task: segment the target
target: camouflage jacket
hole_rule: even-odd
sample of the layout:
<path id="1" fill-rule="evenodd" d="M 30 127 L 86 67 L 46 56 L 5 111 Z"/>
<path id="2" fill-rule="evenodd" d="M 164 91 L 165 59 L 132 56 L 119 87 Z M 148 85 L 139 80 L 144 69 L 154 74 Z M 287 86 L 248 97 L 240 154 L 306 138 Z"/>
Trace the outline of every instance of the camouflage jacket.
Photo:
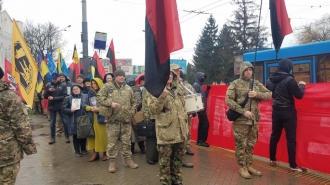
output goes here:
<path id="1" fill-rule="evenodd" d="M 148 105 L 148 100 L 150 103 L 152 95 L 146 90 L 146 89 L 145 87 L 142 91 L 142 109 L 143 117 L 145 120 L 148 119 L 154 119 L 154 117 L 151 113 Z"/>
<path id="2" fill-rule="evenodd" d="M 239 105 L 244 102 L 245 97 L 249 90 L 250 79 L 245 78 L 244 79 L 243 74 L 246 69 L 250 67 L 253 68 L 252 64 L 249 62 L 243 62 L 240 71 L 240 78 L 232 82 L 230 86 L 228 88 L 226 94 L 226 100 L 225 100 L 228 107 L 237 112 L 242 114 L 242 116 L 237 119 L 234 123 L 239 124 L 252 124 L 252 121 L 251 121 L 243 115 L 245 111 L 249 111 L 250 103 L 251 100 L 251 111 L 253 114 L 253 119 L 256 123 L 260 121 L 260 111 L 258 106 L 258 102 L 262 100 L 270 100 L 271 98 L 271 92 L 267 89 L 264 86 L 264 85 L 256 80 L 254 81 L 253 90 L 257 92 L 257 96 L 254 98 L 249 98 L 249 99 L 246 104 L 243 108 Z"/>
<path id="3" fill-rule="evenodd" d="M 185 108 L 185 100 L 184 96 L 185 92 L 181 90 L 177 86 L 177 82 L 174 80 L 171 84 L 171 89 L 167 89 L 169 92 L 166 97 L 162 97 L 156 98 L 150 95 L 150 101 L 148 101 L 148 107 L 150 108 L 150 112 L 154 115 L 156 122 L 156 130 L 157 144 L 171 144 L 178 143 L 182 142 L 186 140 L 188 135 L 188 119 Z"/>
<path id="4" fill-rule="evenodd" d="M 137 102 L 137 108 L 136 106 L 137 111 L 140 111 L 142 107 L 142 92 L 140 87 L 138 86 L 133 86 L 132 88 L 134 95 L 134 97 Z"/>
<path id="5" fill-rule="evenodd" d="M 0 167 L 11 165 L 18 162 L 23 159 L 23 151 L 28 155 L 33 154 L 37 152 L 35 143 L 32 137 L 32 133 L 30 125 L 27 119 L 27 111 L 24 105 L 19 96 L 9 89 L 8 83 L 0 80 L 0 152 Z"/>
<path id="6" fill-rule="evenodd" d="M 181 87 L 186 94 L 184 95 L 187 95 L 192 94 L 190 92 L 186 90 L 183 86 L 187 87 L 188 89 L 194 93 L 196 93 L 196 92 L 193 86 L 186 81 L 182 81 L 180 82 L 181 85 L 181 82 L 182 82 L 182 85 L 179 86 Z"/>
<path id="7" fill-rule="evenodd" d="M 124 83 L 120 88 L 115 82 L 111 82 L 103 85 L 103 86 L 99 91 L 96 97 L 97 102 L 101 105 L 104 106 L 110 107 L 112 102 L 118 103 L 120 105 L 118 109 L 111 109 L 113 112 L 111 117 L 107 118 L 106 117 L 106 122 L 112 123 L 119 122 L 130 123 L 132 120 L 132 118 L 136 111 L 136 101 L 134 97 L 134 94 L 130 86 L 129 86 Z"/>

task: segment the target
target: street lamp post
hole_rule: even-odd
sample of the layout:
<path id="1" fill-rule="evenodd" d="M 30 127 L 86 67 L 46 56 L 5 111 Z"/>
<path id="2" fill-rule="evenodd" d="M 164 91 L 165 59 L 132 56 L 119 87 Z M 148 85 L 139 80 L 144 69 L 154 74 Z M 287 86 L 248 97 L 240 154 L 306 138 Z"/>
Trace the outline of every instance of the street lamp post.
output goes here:
<path id="1" fill-rule="evenodd" d="M 49 50 L 52 57 L 52 46 L 50 36 L 62 31 L 66 31 L 66 29 L 71 27 L 71 25 L 69 25 L 59 30 L 54 32 L 53 34 L 49 34 L 48 36 L 49 44 Z"/>

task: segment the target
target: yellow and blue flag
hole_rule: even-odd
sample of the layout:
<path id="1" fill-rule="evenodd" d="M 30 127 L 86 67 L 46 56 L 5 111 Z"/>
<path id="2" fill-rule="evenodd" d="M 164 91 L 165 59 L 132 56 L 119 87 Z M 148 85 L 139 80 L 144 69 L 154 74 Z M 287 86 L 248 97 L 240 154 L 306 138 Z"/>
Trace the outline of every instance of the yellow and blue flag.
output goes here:
<path id="1" fill-rule="evenodd" d="M 68 69 L 66 65 L 66 63 L 63 57 L 59 46 L 58 49 L 58 58 L 57 65 L 57 69 L 60 74 L 60 72 L 64 73 L 67 77 L 68 73 Z"/>

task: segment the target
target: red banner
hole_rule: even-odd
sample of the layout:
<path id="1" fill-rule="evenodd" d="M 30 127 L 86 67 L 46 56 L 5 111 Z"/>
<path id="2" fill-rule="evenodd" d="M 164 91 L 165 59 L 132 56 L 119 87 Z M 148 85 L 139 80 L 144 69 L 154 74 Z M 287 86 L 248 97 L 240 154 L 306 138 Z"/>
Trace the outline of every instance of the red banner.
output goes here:
<path id="1" fill-rule="evenodd" d="M 329 92 L 330 83 L 319 83 L 315 84 L 308 84 L 306 87 L 305 94 L 302 100 L 295 100 L 298 120 L 297 127 L 297 141 L 296 158 L 297 164 L 311 169 L 327 173 L 330 173 L 330 168 L 325 164 L 330 164 L 330 141 L 329 137 L 330 131 L 330 90 Z M 208 138 L 207 142 L 214 146 L 215 146 L 232 150 L 235 150 L 234 139 L 232 132 L 232 122 L 228 121 L 224 112 L 229 108 L 225 104 L 225 97 L 227 86 L 215 85 L 217 86 L 212 86 L 209 94 L 207 112 L 210 124 Z M 269 145 L 272 123 L 271 119 L 272 113 L 272 101 L 264 101 L 259 104 L 261 113 L 261 117 L 258 140 L 255 147 L 254 154 L 263 157 L 269 158 Z M 285 134 L 284 129 L 277 147 L 277 160 L 285 162 L 288 162 L 288 158 Z M 197 140 L 198 119 L 199 118 L 195 117 L 192 124 L 192 140 Z"/>
<path id="2" fill-rule="evenodd" d="M 10 89 L 12 90 L 20 96 L 22 100 L 23 100 L 23 99 L 20 93 L 19 88 L 16 82 L 15 83 L 15 78 L 11 75 L 12 71 L 12 66 L 10 62 L 6 59 L 5 58 L 5 63 L 4 80 L 10 83 Z"/>

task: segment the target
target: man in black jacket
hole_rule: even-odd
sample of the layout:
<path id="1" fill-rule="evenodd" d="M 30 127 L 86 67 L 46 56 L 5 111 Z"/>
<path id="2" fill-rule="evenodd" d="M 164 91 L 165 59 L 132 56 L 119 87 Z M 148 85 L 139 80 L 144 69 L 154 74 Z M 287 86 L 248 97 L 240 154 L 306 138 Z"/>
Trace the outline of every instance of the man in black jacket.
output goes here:
<path id="1" fill-rule="evenodd" d="M 49 143 L 50 145 L 55 143 L 55 134 L 56 116 L 57 111 L 60 115 L 64 128 L 65 135 L 66 139 L 66 142 L 69 143 L 69 139 L 68 128 L 66 120 L 64 116 L 65 116 L 61 110 L 61 106 L 64 99 L 67 95 L 67 92 L 66 85 L 60 81 L 59 74 L 57 73 L 53 73 L 52 76 L 52 82 L 46 85 L 46 89 L 44 93 L 44 98 L 48 99 L 49 100 L 48 105 L 48 109 L 50 112 L 50 121 L 51 139 Z"/>
<path id="2" fill-rule="evenodd" d="M 209 147 L 209 145 L 206 141 L 208 136 L 209 123 L 206 112 L 207 105 L 207 101 L 208 93 L 210 89 L 210 87 L 208 84 L 206 91 L 202 88 L 202 85 L 205 79 L 206 79 L 206 75 L 205 74 L 201 72 L 197 72 L 195 76 L 195 82 L 193 85 L 194 88 L 196 93 L 201 93 L 202 97 L 202 101 L 204 106 L 204 109 L 196 114 L 198 114 L 199 121 L 198 130 L 198 136 L 197 145 L 199 145 L 205 147 Z"/>
<path id="3" fill-rule="evenodd" d="M 276 151 L 277 145 L 284 127 L 286 134 L 290 168 L 291 172 L 301 172 L 306 171 L 306 169 L 297 165 L 296 162 L 296 139 L 297 117 L 296 109 L 295 108 L 294 97 L 298 99 L 302 99 L 303 98 L 306 82 L 301 81 L 297 84 L 292 74 L 293 64 L 291 60 L 287 59 L 283 59 L 279 62 L 278 71 L 271 75 L 267 82 L 267 88 L 272 91 L 273 102 L 272 121 L 272 132 L 270 140 L 270 165 L 274 167 L 277 163 L 276 158 Z"/>

